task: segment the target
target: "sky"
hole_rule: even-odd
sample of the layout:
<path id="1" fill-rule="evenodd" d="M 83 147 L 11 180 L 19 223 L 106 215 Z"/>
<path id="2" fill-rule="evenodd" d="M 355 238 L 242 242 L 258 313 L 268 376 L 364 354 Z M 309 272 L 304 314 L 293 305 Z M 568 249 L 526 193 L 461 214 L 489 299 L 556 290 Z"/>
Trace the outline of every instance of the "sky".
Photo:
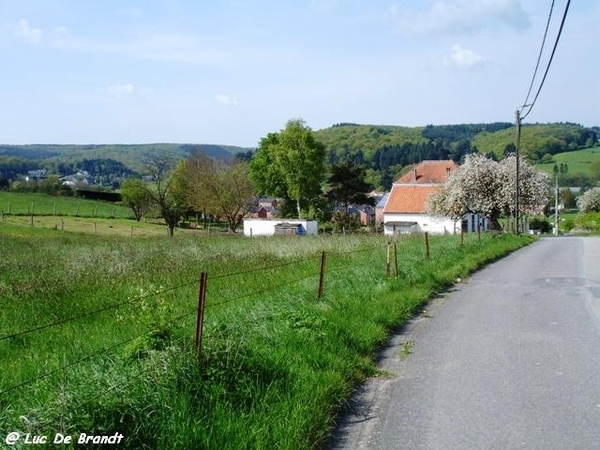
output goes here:
<path id="1" fill-rule="evenodd" d="M 524 104 L 534 71 L 552 1 L 546 0 L 63 0 L 0 0 L 0 144 L 204 143 L 256 147 L 266 134 L 282 130 L 289 119 L 303 119 L 314 131 L 344 122 L 366 124 L 414 126 L 515 121 L 515 111 Z M 580 0 L 571 3 L 558 47 L 543 88 L 526 122 L 573 122 L 588 126 L 600 125 L 600 54 L 599 47 L 600 1 Z M 567 0 L 556 0 L 545 49 L 531 99 L 537 90 L 553 46 Z"/>

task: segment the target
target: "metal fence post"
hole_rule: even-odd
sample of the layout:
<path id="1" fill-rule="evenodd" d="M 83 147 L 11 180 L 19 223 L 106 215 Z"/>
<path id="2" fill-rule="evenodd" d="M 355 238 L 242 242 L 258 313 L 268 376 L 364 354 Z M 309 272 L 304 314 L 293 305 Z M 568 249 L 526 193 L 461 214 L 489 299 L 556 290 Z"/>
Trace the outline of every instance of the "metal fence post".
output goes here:
<path id="1" fill-rule="evenodd" d="M 202 336 L 204 317 L 204 313 L 206 296 L 207 274 L 206 272 L 202 272 L 200 278 L 198 301 L 197 321 L 196 328 L 195 345 L 197 354 L 200 355 L 201 351 L 202 340 Z"/>
<path id="2" fill-rule="evenodd" d="M 325 251 L 323 251 L 321 257 L 320 275 L 318 293 L 318 299 L 321 299 L 323 295 L 324 285 L 324 279 L 326 263 L 326 255 Z"/>
<path id="3" fill-rule="evenodd" d="M 424 233 L 425 241 L 425 255 L 426 259 L 429 259 L 430 257 L 429 237 L 429 236 L 428 232 L 426 232 Z"/>

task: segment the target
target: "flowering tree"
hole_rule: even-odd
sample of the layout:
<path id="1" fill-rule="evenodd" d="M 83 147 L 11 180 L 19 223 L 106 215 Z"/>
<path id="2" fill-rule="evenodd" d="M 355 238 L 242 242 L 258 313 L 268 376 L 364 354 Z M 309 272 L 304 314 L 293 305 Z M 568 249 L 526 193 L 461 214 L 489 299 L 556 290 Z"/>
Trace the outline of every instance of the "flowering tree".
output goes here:
<path id="1" fill-rule="evenodd" d="M 548 201 L 550 190 L 550 177 L 545 173 L 536 171 L 521 158 L 519 164 L 519 207 L 520 213 L 531 214 L 539 214 Z M 502 203 L 502 216 L 513 216 L 515 211 L 516 204 L 515 200 L 516 196 L 516 155 L 510 155 L 500 162 L 501 189 L 499 195 L 499 199 Z"/>
<path id="2" fill-rule="evenodd" d="M 470 154 L 465 157 L 465 162 L 458 169 L 451 173 L 446 182 L 439 192 L 431 197 L 428 204 L 428 212 L 458 220 L 468 213 L 480 214 L 489 218 L 491 229 L 500 230 L 499 218 L 514 213 L 516 182 L 516 157 L 510 156 L 498 163 L 480 154 Z M 534 171 L 526 162 L 521 161 L 519 165 L 520 171 L 519 179 L 520 193 L 520 211 L 527 213 L 536 213 L 547 203 L 549 187 L 549 179 L 547 175 Z"/>
<path id="3" fill-rule="evenodd" d="M 590 212 L 600 212 L 600 188 L 596 187 L 584 193 L 578 197 L 577 201 L 577 205 L 583 215 L 584 214 Z"/>
<path id="4" fill-rule="evenodd" d="M 502 209 L 496 198 L 501 187 L 500 167 L 498 163 L 480 154 L 470 154 L 465 157 L 465 163 L 450 174 L 445 184 L 440 191 L 432 196 L 428 204 L 428 211 L 433 214 L 452 218 L 458 220 L 468 213 L 482 214 L 490 219 L 492 228 L 500 229 L 498 219 L 501 215 Z"/>

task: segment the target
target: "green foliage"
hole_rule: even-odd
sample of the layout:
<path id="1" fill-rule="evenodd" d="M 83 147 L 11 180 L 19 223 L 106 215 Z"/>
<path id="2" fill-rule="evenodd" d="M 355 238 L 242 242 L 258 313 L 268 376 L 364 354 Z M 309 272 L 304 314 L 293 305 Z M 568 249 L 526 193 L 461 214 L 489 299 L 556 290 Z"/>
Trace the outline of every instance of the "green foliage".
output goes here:
<path id="1" fill-rule="evenodd" d="M 241 159 L 225 163 L 206 156 L 200 153 L 194 153 L 183 164 L 183 176 L 181 189 L 182 195 L 189 207 L 195 211 L 201 211 L 212 215 L 225 217 L 229 226 L 229 231 L 234 232 L 242 224 L 244 216 L 250 211 L 255 199 L 254 186 L 249 177 L 249 164 Z"/>
<path id="2" fill-rule="evenodd" d="M 552 163 L 537 163 L 535 167 L 551 175 L 555 174 L 555 165 L 558 169 L 559 181 L 560 186 L 567 186 L 590 187 L 596 185 L 600 180 L 600 148 L 594 147 L 576 151 L 565 152 L 554 155 Z M 566 170 L 559 170 L 564 167 Z"/>
<path id="3" fill-rule="evenodd" d="M 328 179 L 328 188 L 326 196 L 329 200 L 342 205 L 346 208 L 351 204 L 368 205 L 374 206 L 374 199 L 366 195 L 373 190 L 374 186 L 366 182 L 366 170 L 361 166 L 349 161 L 333 165 L 330 169 L 331 173 Z"/>
<path id="4" fill-rule="evenodd" d="M 584 148 L 589 138 L 593 139 L 597 136 L 594 130 L 575 124 L 563 123 L 555 124 L 523 124 L 521 138 L 521 154 L 533 162 L 538 162 L 545 154 L 554 155 L 560 153 Z M 504 156 L 506 148 L 515 144 L 514 127 L 494 132 L 483 132 L 473 137 L 472 144 L 482 151 L 486 152 L 493 151 L 499 159 Z"/>
<path id="5" fill-rule="evenodd" d="M 560 198 L 563 204 L 565 209 L 569 210 L 570 209 L 575 209 L 577 206 L 577 198 L 571 189 L 567 188 L 560 190 Z"/>
<path id="6" fill-rule="evenodd" d="M 347 125 L 340 125 L 325 129 L 315 131 L 316 138 L 326 146 L 328 153 L 333 153 L 337 159 L 343 160 L 356 154 L 362 152 L 367 161 L 372 161 L 375 151 L 381 147 L 390 146 L 401 146 L 406 143 L 425 143 L 429 140 L 422 136 L 422 127 L 379 126 L 371 125 L 360 125 L 351 124 Z"/>
<path id="7" fill-rule="evenodd" d="M 11 370 L 0 373 L 0 385 L 4 388 L 56 369 L 56 374 L 0 397 L 0 421 L 7 429 L 23 431 L 102 434 L 121 433 L 126 437 L 119 449 L 240 448 L 314 449 L 323 446 L 336 416 L 359 383 L 375 373 L 376 356 L 392 330 L 409 319 L 436 293 L 481 265 L 532 241 L 527 237 L 483 235 L 481 243 L 472 235 L 461 248 L 458 236 L 431 238 L 431 261 L 423 261 L 421 238 L 399 240 L 401 278 L 385 279 L 385 239 L 364 236 L 264 239 L 196 239 L 179 235 L 172 239 L 101 239 L 93 236 L 59 235 L 49 231 L 1 226 L 0 246 L 3 250 L 0 274 L 0 295 L 3 301 L 0 329 L 6 335 L 107 307 L 124 299 L 129 303 L 72 322 L 0 342 L 0 362 Z M 199 361 L 192 344 L 197 296 L 197 275 L 200 270 L 210 273 L 203 350 Z M 316 267 L 322 250 L 329 252 L 325 294 L 321 300 L 315 299 Z M 154 325 L 168 323 L 167 335 Z"/>
<path id="8" fill-rule="evenodd" d="M 576 221 L 575 221 L 577 228 L 588 231 L 596 233 L 600 232 L 600 212 L 592 211 L 593 212 L 588 212 L 577 217 Z"/>
<path id="9" fill-rule="evenodd" d="M 536 230 L 543 234 L 549 233 L 552 229 L 552 225 L 547 219 L 538 217 L 532 217 L 529 222 L 529 228 L 532 230 Z"/>
<path id="10" fill-rule="evenodd" d="M 341 210 L 333 213 L 331 221 L 333 225 L 333 229 L 335 232 L 350 231 L 358 229 L 360 225 L 356 217 L 352 216 L 346 211 L 341 211 Z"/>
<path id="11" fill-rule="evenodd" d="M 325 176 L 325 147 L 318 141 L 310 128 L 302 120 L 290 120 L 284 130 L 276 134 L 271 133 L 261 140 L 261 144 L 250 167 L 252 178 L 261 193 L 285 198 L 296 202 L 298 215 L 310 210 L 310 206 L 319 196 L 321 192 L 321 184 Z"/>
<path id="12" fill-rule="evenodd" d="M 98 164 L 94 160 L 98 161 L 102 164 L 113 162 L 122 164 L 132 171 L 139 173 L 145 173 L 144 160 L 160 155 L 167 155 L 174 159 L 184 159 L 195 151 L 201 151 L 211 156 L 226 159 L 231 158 L 234 154 L 247 151 L 252 149 L 232 146 L 205 144 L 176 144 L 161 143 L 157 144 L 131 144 L 127 145 L 119 144 L 69 145 L 36 144 L 32 145 L 0 145 L 0 157 L 16 157 L 28 160 L 36 161 L 41 165 L 47 165 L 51 168 L 57 168 L 57 164 L 75 165 L 75 163 L 80 164 L 84 161 L 90 161 L 93 166 Z M 122 166 L 115 166 L 109 171 L 122 171 Z"/>
<path id="13" fill-rule="evenodd" d="M 138 223 L 144 215 L 152 208 L 152 197 L 145 184 L 142 180 L 133 178 L 131 178 L 124 181 L 121 186 L 121 196 L 124 204 L 131 209 Z"/>

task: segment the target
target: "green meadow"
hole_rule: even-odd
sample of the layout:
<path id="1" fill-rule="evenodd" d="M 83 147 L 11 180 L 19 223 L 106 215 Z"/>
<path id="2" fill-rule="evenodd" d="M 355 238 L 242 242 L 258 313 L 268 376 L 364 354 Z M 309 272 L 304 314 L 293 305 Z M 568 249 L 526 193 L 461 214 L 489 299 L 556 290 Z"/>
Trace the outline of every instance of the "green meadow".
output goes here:
<path id="1" fill-rule="evenodd" d="M 547 163 L 537 163 L 535 167 L 553 176 L 553 170 L 556 163 L 559 167 L 561 163 L 568 165 L 568 174 L 583 174 L 589 176 L 596 175 L 600 168 L 600 146 L 577 151 L 560 153 L 553 156 L 553 162 Z"/>
<path id="2" fill-rule="evenodd" d="M 253 238 L 176 233 L 175 237 L 95 234 L 0 222 L 0 365 L 0 438 L 13 431 L 40 435 L 123 434 L 119 448 L 142 449 L 267 449 L 312 449 L 324 446 L 337 417 L 356 388 L 368 377 L 379 375 L 374 361 L 391 333 L 421 310 L 430 298 L 477 268 L 533 241 L 531 237 L 496 234 L 467 235 L 462 246 L 460 236 L 431 236 L 429 260 L 425 258 L 423 237 L 404 237 L 396 240 L 398 277 L 392 248 L 388 272 L 388 238 L 372 235 Z M 195 344 L 200 273 L 207 273 L 205 317 L 200 352 Z M 318 292 L 323 253 L 325 257 L 323 295 L 319 299 Z"/>
<path id="3" fill-rule="evenodd" d="M 40 193 L 19 193 L 0 191 L 0 210 L 3 214 L 10 215 L 18 215 L 67 216 L 107 218 L 134 218 L 128 207 L 111 203 L 91 200 L 75 197 L 52 196 Z"/>

